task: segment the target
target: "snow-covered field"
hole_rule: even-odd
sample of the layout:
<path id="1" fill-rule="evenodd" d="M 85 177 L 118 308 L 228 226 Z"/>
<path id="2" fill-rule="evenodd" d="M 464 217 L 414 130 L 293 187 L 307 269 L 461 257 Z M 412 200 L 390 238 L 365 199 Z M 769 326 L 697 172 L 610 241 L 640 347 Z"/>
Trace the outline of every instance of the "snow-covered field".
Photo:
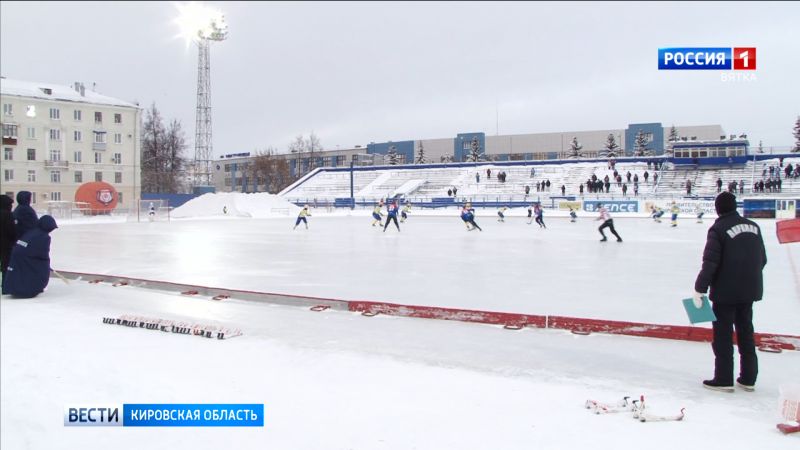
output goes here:
<path id="1" fill-rule="evenodd" d="M 712 375 L 713 357 L 709 344 L 603 335 L 579 336 L 560 331 L 535 329 L 511 331 L 494 326 L 326 311 L 234 300 L 214 301 L 163 292 L 52 279 L 47 291 L 31 301 L 2 297 L 0 305 L 0 446 L 5 449 L 115 448 L 446 449 L 581 448 L 616 449 L 629 446 L 663 449 L 685 448 L 770 449 L 797 448 L 798 436 L 782 436 L 775 429 L 779 386 L 798 381 L 800 352 L 761 353 L 757 392 L 726 394 L 704 390 L 699 383 Z M 399 232 L 371 228 L 367 210 L 348 217 L 325 217 L 312 211 L 309 230 L 292 230 L 294 215 L 273 219 L 230 217 L 146 223 L 65 223 L 53 233 L 52 263 L 57 270 L 102 273 L 258 291 L 526 313 L 547 314 L 687 325 L 679 299 L 690 296 L 708 226 L 686 219 L 675 229 L 644 219 L 616 219 L 624 243 L 598 243 L 597 223 L 586 217 L 573 224 L 563 218 L 546 218 L 549 228 L 542 231 L 519 216 L 498 224 L 492 216 L 478 217 L 484 232 L 466 232 L 458 217 L 412 215 Z M 61 419 L 65 403 L 265 403 L 264 428 L 185 429 L 167 428 L 65 428 Z M 765 300 L 756 305 L 755 327 L 760 332 L 800 334 L 800 297 L 796 266 L 800 256 L 797 246 L 778 246 L 772 221 L 762 221 L 769 261 L 765 273 Z M 126 314 L 199 322 L 243 329 L 244 336 L 219 341 L 101 324 L 101 318 Z M 610 401 L 642 394 L 653 413 L 672 414 L 686 407 L 684 422 L 639 423 L 626 414 L 594 415 L 582 407 L 587 398 Z"/>

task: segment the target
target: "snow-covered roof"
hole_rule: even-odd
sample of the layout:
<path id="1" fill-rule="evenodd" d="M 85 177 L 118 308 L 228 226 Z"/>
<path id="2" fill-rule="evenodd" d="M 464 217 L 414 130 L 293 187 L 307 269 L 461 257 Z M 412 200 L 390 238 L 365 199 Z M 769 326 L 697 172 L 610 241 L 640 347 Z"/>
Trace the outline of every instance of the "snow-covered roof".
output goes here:
<path id="1" fill-rule="evenodd" d="M 17 96 L 42 99 L 96 104 L 124 107 L 138 108 L 138 105 L 126 101 L 103 95 L 87 89 L 84 90 L 84 96 L 73 87 L 48 83 L 16 80 L 12 79 L 2 78 L 0 81 L 0 94 L 5 95 Z"/>

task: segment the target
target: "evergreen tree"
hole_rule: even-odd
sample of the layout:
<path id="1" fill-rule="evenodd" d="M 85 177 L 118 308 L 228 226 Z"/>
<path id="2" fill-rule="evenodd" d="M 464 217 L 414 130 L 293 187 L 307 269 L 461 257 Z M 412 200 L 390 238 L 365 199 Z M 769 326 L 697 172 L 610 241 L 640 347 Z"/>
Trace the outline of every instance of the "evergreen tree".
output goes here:
<path id="1" fill-rule="evenodd" d="M 643 131 L 639 130 L 636 135 L 634 145 L 635 149 L 634 150 L 634 156 L 645 156 L 649 152 L 647 148 L 648 141 Z"/>
<path id="2" fill-rule="evenodd" d="M 477 136 L 474 136 L 471 142 L 470 148 L 470 152 L 467 158 L 468 162 L 477 162 L 483 160 L 483 156 Z"/>
<path id="3" fill-rule="evenodd" d="M 667 155 L 671 155 L 674 153 L 673 148 L 674 143 L 680 139 L 678 132 L 675 126 L 673 124 L 669 132 L 668 139 L 668 143 L 666 151 Z"/>
<path id="4" fill-rule="evenodd" d="M 763 153 L 763 144 L 761 140 L 760 139 L 759 144 L 757 150 L 757 151 L 759 154 Z"/>
<path id="5" fill-rule="evenodd" d="M 792 152 L 800 152 L 800 116 L 798 116 L 794 128 L 795 145 L 793 149 L 792 148 Z"/>
<path id="6" fill-rule="evenodd" d="M 398 160 L 398 155 L 396 149 L 397 148 L 393 145 L 389 147 L 387 155 L 388 159 L 388 164 L 391 165 L 398 165 L 399 161 Z"/>
<path id="7" fill-rule="evenodd" d="M 570 152 L 568 156 L 570 158 L 579 158 L 583 156 L 581 151 L 583 147 L 582 146 L 579 142 L 578 143 L 577 137 L 573 137 L 573 138 L 570 145 Z"/>
<path id="8" fill-rule="evenodd" d="M 616 142 L 615 138 L 613 134 L 609 134 L 606 142 L 604 146 L 603 150 L 601 150 L 601 156 L 611 158 L 618 156 L 619 150 L 619 146 Z"/>

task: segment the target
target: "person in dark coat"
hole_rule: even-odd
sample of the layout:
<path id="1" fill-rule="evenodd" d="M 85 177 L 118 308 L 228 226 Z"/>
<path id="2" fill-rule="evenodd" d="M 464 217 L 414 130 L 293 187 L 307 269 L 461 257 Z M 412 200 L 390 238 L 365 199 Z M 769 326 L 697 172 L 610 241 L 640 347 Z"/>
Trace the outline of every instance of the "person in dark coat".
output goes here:
<path id="1" fill-rule="evenodd" d="M 702 305 L 702 296 L 710 286 L 709 298 L 717 320 L 712 323 L 713 331 L 712 347 L 715 357 L 714 379 L 702 381 L 705 388 L 728 392 L 734 391 L 733 374 L 733 331 L 735 327 L 740 358 L 740 373 L 735 382 L 745 391 L 753 391 L 758 372 L 758 364 L 754 340 L 753 315 L 753 303 L 762 299 L 763 291 L 763 269 L 767 262 L 767 258 L 761 230 L 756 223 L 740 216 L 736 210 L 736 196 L 724 191 L 715 199 L 715 208 L 719 217 L 708 231 L 701 270 L 695 282 L 694 305 Z"/>
<path id="2" fill-rule="evenodd" d="M 22 237 L 28 231 L 37 228 L 38 222 L 38 217 L 34 209 L 30 206 L 32 195 L 30 191 L 19 191 L 16 196 L 17 202 L 17 206 L 12 213 L 15 221 L 16 235 L 18 237 Z"/>
<path id="3" fill-rule="evenodd" d="M 19 239 L 12 250 L 10 262 L 2 283 L 2 293 L 22 298 L 32 298 L 41 293 L 48 284 L 51 270 L 50 265 L 50 248 L 51 238 L 49 233 L 58 227 L 53 216 L 45 215 L 39 219 L 37 228 L 29 231 Z"/>
<path id="4" fill-rule="evenodd" d="M 13 200 L 6 195 L 0 195 L 0 232 L 3 234 L 0 237 L 0 266 L 2 274 L 5 275 L 9 262 L 11 251 L 16 241 L 16 234 L 14 221 L 12 213 L 12 208 Z"/>

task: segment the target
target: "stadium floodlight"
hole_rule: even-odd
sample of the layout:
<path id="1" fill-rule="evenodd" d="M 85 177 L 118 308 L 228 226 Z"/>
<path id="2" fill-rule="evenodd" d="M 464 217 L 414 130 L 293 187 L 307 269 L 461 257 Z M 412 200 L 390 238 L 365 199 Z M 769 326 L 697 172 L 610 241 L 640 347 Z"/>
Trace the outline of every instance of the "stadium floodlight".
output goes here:
<path id="1" fill-rule="evenodd" d="M 186 4 L 177 4 L 176 6 L 180 14 L 175 21 L 180 30 L 180 36 L 184 38 L 188 43 L 193 42 L 197 43 L 203 40 L 222 41 L 227 37 L 227 25 L 223 14 L 219 11 L 202 4 L 194 2 Z"/>
<path id="2" fill-rule="evenodd" d="M 210 42 L 217 42 L 225 40 L 228 34 L 228 28 L 223 14 L 217 10 L 196 2 L 185 4 L 176 4 L 180 14 L 176 21 L 180 29 L 180 35 L 187 41 L 187 46 L 193 41 L 199 48 L 198 66 L 196 116 L 194 172 L 193 186 L 211 186 L 211 160 L 213 155 L 211 110 L 210 101 L 211 92 L 210 79 Z"/>

